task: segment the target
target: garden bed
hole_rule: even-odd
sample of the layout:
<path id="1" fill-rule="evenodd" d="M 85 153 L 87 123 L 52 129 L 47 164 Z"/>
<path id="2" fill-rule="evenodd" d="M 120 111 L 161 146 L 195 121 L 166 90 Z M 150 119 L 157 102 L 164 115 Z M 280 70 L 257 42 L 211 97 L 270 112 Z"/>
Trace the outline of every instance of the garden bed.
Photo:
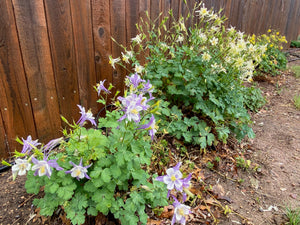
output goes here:
<path id="1" fill-rule="evenodd" d="M 170 154 L 171 162 L 179 157 L 185 162 L 189 159 L 193 165 L 193 177 L 192 186 L 191 192 L 198 195 L 198 202 L 202 203 L 192 207 L 192 212 L 188 218 L 187 224 L 214 224 L 214 219 L 221 224 L 283 224 L 288 221 L 285 215 L 286 207 L 294 209 L 300 206 L 300 116 L 300 112 L 293 103 L 293 97 L 300 92 L 300 81 L 289 72 L 285 72 L 280 76 L 268 76 L 265 80 L 258 83 L 267 99 L 267 103 L 259 112 L 252 115 L 254 123 L 253 128 L 256 134 L 256 138 L 252 140 L 245 140 L 240 144 L 230 139 L 226 145 L 218 146 L 218 149 L 209 151 L 203 155 L 199 155 L 199 151 L 191 152 L 184 152 L 172 147 Z M 35 196 L 31 194 L 27 194 L 24 187 L 25 177 L 20 176 L 13 182 L 10 170 L 0 174 L 0 184 L 2 188 L 0 195 L 2 206 L 0 213 L 0 224 L 6 225 L 13 224 L 30 224 L 34 225 L 41 224 L 71 224 L 65 218 L 61 210 L 57 210 L 51 218 L 40 217 L 37 209 L 32 206 L 32 201 Z M 150 214 L 149 224 L 170 224 L 170 220 L 173 214 L 167 211 L 172 211 L 172 205 L 159 217 Z M 86 224 L 117 224 L 104 217 L 99 217 Z M 208 191 L 204 190 L 208 186 L 212 188 Z M 299 65 L 299 60 L 292 63 Z"/>

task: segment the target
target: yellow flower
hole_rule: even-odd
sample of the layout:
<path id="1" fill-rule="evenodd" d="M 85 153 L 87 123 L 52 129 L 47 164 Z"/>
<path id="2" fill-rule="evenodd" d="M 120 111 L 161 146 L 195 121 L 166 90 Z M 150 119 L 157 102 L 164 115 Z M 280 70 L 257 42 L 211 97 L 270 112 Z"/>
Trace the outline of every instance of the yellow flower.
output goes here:
<path id="1" fill-rule="evenodd" d="M 271 29 L 267 29 L 269 30 L 266 32 L 271 33 Z"/>

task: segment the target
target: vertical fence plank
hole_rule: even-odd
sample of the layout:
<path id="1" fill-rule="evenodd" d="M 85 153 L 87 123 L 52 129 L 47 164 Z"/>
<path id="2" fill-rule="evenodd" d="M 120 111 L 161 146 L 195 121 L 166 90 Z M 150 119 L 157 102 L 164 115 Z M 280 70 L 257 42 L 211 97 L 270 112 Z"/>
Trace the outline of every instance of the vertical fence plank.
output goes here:
<path id="1" fill-rule="evenodd" d="M 63 0 L 45 0 L 45 5 L 47 20 L 49 38 L 53 65 L 60 111 L 61 114 L 70 121 L 79 119 L 79 115 L 76 104 L 79 104 L 79 94 L 77 76 L 75 52 L 74 45 L 69 1 Z"/>
<path id="2" fill-rule="evenodd" d="M 52 65 L 47 29 L 43 1 L 19 0 L 12 0 L 14 9 L 17 27 L 23 60 L 25 71 L 27 76 L 28 86 L 30 94 L 34 116 L 36 122 L 37 136 L 43 141 L 48 140 L 59 135 L 59 131 L 61 126 L 57 96 Z"/>
<path id="3" fill-rule="evenodd" d="M 109 63 L 109 55 L 111 55 L 111 41 L 110 18 L 110 4 L 108 0 L 92 0 L 93 32 L 95 52 L 96 72 L 97 81 L 107 79 L 105 84 L 112 83 L 112 69 Z"/>
<path id="4" fill-rule="evenodd" d="M 110 1 L 110 13 L 111 31 L 111 35 L 115 40 L 117 43 L 112 42 L 112 57 L 115 58 L 120 57 L 122 49 L 119 45 L 120 44 L 125 46 L 126 44 L 126 34 L 125 13 L 125 1 L 111 0 Z M 113 83 L 117 90 L 123 91 L 123 82 L 126 74 L 126 70 L 120 66 L 116 65 L 116 69 L 113 72 Z"/>
<path id="5" fill-rule="evenodd" d="M 283 25 L 285 25 L 285 29 L 283 29 L 283 31 L 287 37 L 289 41 L 298 39 L 297 38 L 299 34 L 300 36 L 300 2 L 296 0 L 291 0 L 290 6 L 289 8 L 290 10 L 288 14 L 288 18 L 286 23 Z"/>
<path id="6" fill-rule="evenodd" d="M 141 20 L 145 22 L 145 21 L 149 22 L 148 19 L 148 17 L 149 16 L 150 17 L 151 10 L 150 5 L 150 0 L 139 0 L 139 21 L 137 21 L 140 27 L 141 25 L 143 30 L 147 29 L 146 28 L 145 24 L 143 24 L 142 25 Z M 143 65 L 144 65 L 147 57 L 149 53 L 149 49 L 147 49 L 144 53 L 143 55 L 139 56 L 139 60 L 142 66 Z M 147 17 L 147 12 L 148 14 L 148 15 Z"/>
<path id="7" fill-rule="evenodd" d="M 10 155 L 8 149 L 6 137 L 7 139 L 7 137 L 5 132 L 3 119 L 0 111 L 0 144 L 1 142 L 0 147 L 0 160 L 2 161 L 3 159 L 7 159 Z"/>
<path id="8" fill-rule="evenodd" d="M 161 11 L 162 15 L 161 20 L 165 17 L 168 17 L 169 16 L 169 12 L 171 7 L 171 0 L 161 0 Z"/>
<path id="9" fill-rule="evenodd" d="M 128 0 L 126 2 L 126 10 L 125 14 L 126 18 L 125 17 L 126 23 L 126 40 L 127 46 L 130 45 L 131 41 L 131 39 L 137 35 L 137 32 L 136 25 L 139 20 L 139 0 L 132 0 L 128 1 Z"/>
<path id="10" fill-rule="evenodd" d="M 151 0 L 150 3 L 150 14 L 149 14 L 152 21 L 155 21 L 156 26 L 160 25 L 159 24 L 159 18 L 158 18 L 160 13 L 161 7 L 161 1 L 159 0 Z"/>
<path id="11" fill-rule="evenodd" d="M 16 136 L 25 137 L 29 135 L 36 137 L 35 123 L 33 117 L 29 93 L 20 51 L 16 27 L 11 0 L 5 0 L 1 2 L 0 13 L 0 69 L 0 107 L 4 127 L 2 131 L 5 130 L 8 142 L 9 151 L 14 151 L 18 145 L 15 140 Z"/>
<path id="12" fill-rule="evenodd" d="M 170 9 L 172 10 L 173 16 L 175 21 L 177 21 L 179 18 L 179 1 L 181 0 L 172 0 L 171 3 Z M 169 25 L 172 26 L 172 24 Z M 172 19 L 171 20 L 172 22 Z"/>
<path id="13" fill-rule="evenodd" d="M 169 17 L 169 13 L 170 9 L 171 0 L 161 0 L 161 12 L 162 14 L 160 18 L 160 24 L 165 17 Z M 167 31 L 170 27 L 170 21 L 168 20 L 165 24 L 165 25 L 167 29 Z M 165 36 L 166 32 L 162 26 L 161 30 L 162 36 Z"/>
<path id="14" fill-rule="evenodd" d="M 254 28 L 258 25 L 258 21 L 259 22 L 257 18 L 258 18 L 260 13 L 258 9 L 259 5 L 260 5 L 260 1 L 259 0 L 255 0 L 251 1 L 247 1 L 247 6 L 245 6 L 243 7 L 247 9 L 247 12 L 248 20 L 245 14 L 243 18 L 243 23 L 245 23 L 245 27 L 242 29 L 247 30 L 247 33 L 251 35 L 252 33 L 253 35 L 253 28 Z M 248 15 L 254 15 L 252 16 L 248 17 L 250 16 Z"/>
<path id="15" fill-rule="evenodd" d="M 97 93 L 93 89 L 97 82 L 95 70 L 94 55 L 94 48 L 92 28 L 91 1 L 76 1 L 70 0 L 72 20 L 74 38 L 77 72 L 79 87 L 80 100 L 80 104 L 87 108 L 91 108 L 95 114 L 97 110 Z"/>
<path id="16" fill-rule="evenodd" d="M 194 0 L 190 0 L 185 3 L 184 1 L 179 1 L 179 14 L 181 17 L 182 15 L 184 19 L 185 17 L 186 22 L 185 23 L 186 27 L 190 27 L 191 26 L 193 21 L 192 22 L 192 17 L 191 12 L 194 6 L 195 1 Z M 189 16 L 189 17 L 187 20 L 186 18 Z"/>
<path id="17" fill-rule="evenodd" d="M 136 25 L 139 20 L 139 0 L 132 0 L 128 1 L 128 0 L 125 3 L 125 11 L 126 31 L 126 45 L 128 48 L 131 44 L 131 40 L 136 36 L 138 32 L 136 26 Z M 127 74 L 130 74 L 128 73 L 133 72 L 133 69 L 131 65 L 127 64 L 126 63 Z"/>
<path id="18" fill-rule="evenodd" d="M 150 0 L 139 0 L 139 17 L 142 18 L 146 18 L 146 10 L 150 16 Z"/>

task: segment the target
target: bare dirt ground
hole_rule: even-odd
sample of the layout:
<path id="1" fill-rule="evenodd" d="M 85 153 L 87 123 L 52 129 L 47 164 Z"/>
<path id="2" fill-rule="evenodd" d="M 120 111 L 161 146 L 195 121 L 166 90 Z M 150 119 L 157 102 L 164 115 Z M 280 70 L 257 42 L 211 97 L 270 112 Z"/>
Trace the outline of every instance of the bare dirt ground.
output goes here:
<path id="1" fill-rule="evenodd" d="M 223 147 L 218 151 L 209 152 L 195 160 L 197 180 L 193 180 L 192 192 L 198 196 L 198 205 L 194 206 L 186 224 L 253 224 L 257 225 L 264 224 L 284 224 L 288 221 L 285 215 L 286 206 L 294 209 L 300 206 L 300 111 L 294 106 L 293 97 L 300 94 L 300 78 L 296 78 L 293 74 L 287 71 L 282 76 L 270 77 L 264 81 L 258 83 L 267 99 L 267 103 L 259 112 L 252 115 L 254 123 L 253 127 L 256 134 L 255 140 L 247 140 L 240 143 L 232 142 Z M 25 177 L 18 177 L 16 181 L 12 181 L 11 170 L 0 173 L 0 198 L 2 206 L 0 212 L 0 225 L 25 224 L 33 225 L 44 224 L 69 224 L 58 212 L 51 218 L 43 218 L 38 216 L 38 212 L 32 205 L 33 195 L 27 194 L 24 187 Z M 170 224 L 170 218 L 166 216 L 160 218 L 154 217 L 149 224 Z M 238 166 L 237 157 L 243 158 L 245 162 L 249 160 L 249 168 L 242 168 Z M 207 162 L 212 162 L 214 165 L 213 169 L 207 169 Z M 99 219 L 97 224 L 113 224 L 106 220 L 101 223 Z M 219 162 L 214 161 L 216 156 L 220 158 Z M 300 59 L 293 64 L 300 64 Z M 205 187 L 210 189 L 204 193 Z M 96 224 L 92 222 L 86 224 Z"/>
<path id="2" fill-rule="evenodd" d="M 246 181 L 238 187 L 234 184 L 227 181 L 221 181 L 220 183 L 233 201 L 231 205 L 233 209 L 248 219 L 255 225 L 264 224 L 284 224 L 286 221 L 285 212 L 287 207 L 294 209 L 300 206 L 300 113 L 299 109 L 297 110 L 293 102 L 293 97 L 300 94 L 300 79 L 286 72 L 278 79 L 274 78 L 266 82 L 260 82 L 259 86 L 266 96 L 268 103 L 257 113 L 253 115 L 254 127 L 256 138 L 248 142 L 248 146 L 243 148 L 251 161 L 262 168 L 257 172 L 247 172 L 239 175 Z M 232 219 L 230 224 L 233 224 Z"/>

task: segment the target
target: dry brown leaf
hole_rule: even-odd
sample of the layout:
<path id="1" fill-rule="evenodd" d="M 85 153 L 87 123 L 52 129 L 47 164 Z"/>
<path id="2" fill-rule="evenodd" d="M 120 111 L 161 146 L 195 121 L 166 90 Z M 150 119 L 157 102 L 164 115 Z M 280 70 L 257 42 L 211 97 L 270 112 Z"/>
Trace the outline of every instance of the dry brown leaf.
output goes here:
<path id="1" fill-rule="evenodd" d="M 148 218 L 147 223 L 147 225 L 160 225 L 161 223 L 161 221 L 159 221 L 151 219 Z"/>
<path id="2" fill-rule="evenodd" d="M 163 210 L 163 211 L 160 216 L 157 217 L 161 218 L 170 218 L 172 217 L 174 212 L 174 208 L 173 205 L 168 205 L 170 206 L 165 206 Z"/>
<path id="3" fill-rule="evenodd" d="M 213 193 L 219 196 L 224 196 L 225 194 L 225 192 L 223 186 L 219 184 L 215 184 L 212 188 Z"/>
<path id="4" fill-rule="evenodd" d="M 210 206 L 208 205 L 201 205 L 197 207 L 196 208 L 196 209 L 200 209 L 202 211 L 206 210 L 210 211 Z"/>
<path id="5" fill-rule="evenodd" d="M 215 199 L 211 198 L 207 199 L 205 201 L 206 204 L 210 204 L 214 205 L 217 204 L 218 206 L 219 202 Z"/>
<path id="6" fill-rule="evenodd" d="M 190 187 L 189 191 L 195 195 L 200 195 L 201 197 L 202 193 L 202 186 L 195 184 L 197 185 L 192 185 L 194 186 Z"/>

